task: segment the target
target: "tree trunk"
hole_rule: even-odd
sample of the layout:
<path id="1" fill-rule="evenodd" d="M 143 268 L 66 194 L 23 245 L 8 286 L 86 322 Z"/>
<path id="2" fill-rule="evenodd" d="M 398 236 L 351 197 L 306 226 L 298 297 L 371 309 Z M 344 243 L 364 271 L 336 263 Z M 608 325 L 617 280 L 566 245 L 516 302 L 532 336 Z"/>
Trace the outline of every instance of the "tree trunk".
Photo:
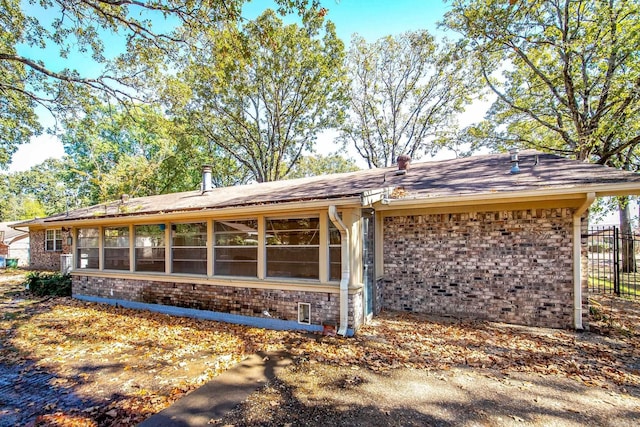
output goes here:
<path id="1" fill-rule="evenodd" d="M 620 237 L 621 243 L 620 249 L 622 257 L 622 262 L 621 267 L 623 272 L 627 273 L 636 272 L 637 270 L 637 265 L 635 257 L 634 236 L 631 225 L 630 206 L 629 208 L 630 201 L 628 196 L 619 198 Z"/>

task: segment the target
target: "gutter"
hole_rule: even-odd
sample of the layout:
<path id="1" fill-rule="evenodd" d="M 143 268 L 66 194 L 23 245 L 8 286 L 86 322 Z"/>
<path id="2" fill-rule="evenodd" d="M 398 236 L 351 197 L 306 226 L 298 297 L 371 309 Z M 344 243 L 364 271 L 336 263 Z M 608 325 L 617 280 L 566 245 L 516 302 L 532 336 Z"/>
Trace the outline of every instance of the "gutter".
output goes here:
<path id="1" fill-rule="evenodd" d="M 591 192 L 586 194 L 586 200 L 573 212 L 573 273 L 574 295 L 574 328 L 577 330 L 583 330 L 582 317 L 583 312 L 582 305 L 582 264 L 581 241 L 581 219 L 582 215 L 591 205 L 595 199 L 597 193 Z"/>
<path id="2" fill-rule="evenodd" d="M 60 219 L 44 220 L 36 225 L 43 228 L 50 226 L 84 226 L 97 225 L 124 224 L 134 221 L 142 223 L 151 223 L 157 221 L 200 219 L 204 215 L 214 218 L 231 215 L 235 216 L 287 211 L 312 211 L 319 208 L 324 208 L 336 202 L 330 199 L 301 201 L 266 204 L 257 204 L 240 206 L 179 208 L 175 210 L 140 212 L 136 212 L 114 215 L 102 215 L 96 216 L 88 213 L 84 216 L 72 218 L 64 217 Z M 340 206 L 347 206 L 360 207 L 363 199 L 359 195 L 340 198 Z M 93 207 L 81 208 L 77 210 L 88 209 Z"/>
<path id="3" fill-rule="evenodd" d="M 341 236 L 341 251 L 342 257 L 341 261 L 342 269 L 342 274 L 340 284 L 340 305 L 339 309 L 340 313 L 340 319 L 337 334 L 344 336 L 346 336 L 348 331 L 348 288 L 350 280 L 350 262 L 349 239 L 349 232 L 337 213 L 336 205 L 330 205 L 328 209 L 329 218 L 339 231 Z"/>

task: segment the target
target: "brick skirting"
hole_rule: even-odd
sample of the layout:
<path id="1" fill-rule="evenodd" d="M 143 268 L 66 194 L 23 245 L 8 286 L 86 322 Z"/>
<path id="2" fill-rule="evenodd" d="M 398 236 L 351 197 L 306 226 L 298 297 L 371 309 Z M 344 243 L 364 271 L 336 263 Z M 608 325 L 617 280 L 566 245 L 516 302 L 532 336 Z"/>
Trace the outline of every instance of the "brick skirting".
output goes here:
<path id="1" fill-rule="evenodd" d="M 298 321 L 298 302 L 311 303 L 311 324 L 319 325 L 327 321 L 339 324 L 339 293 L 265 289 L 196 283 L 198 284 L 116 278 L 75 275 L 72 277 L 73 295 L 79 295 L 133 301 L 151 304 L 156 304 L 256 317 L 265 317 L 265 309 L 271 318 L 293 321 Z M 349 328 L 356 329 L 361 326 L 362 316 L 355 316 L 356 324 L 354 324 L 354 307 L 362 312 L 362 292 L 349 295 L 349 311 L 348 316 Z"/>

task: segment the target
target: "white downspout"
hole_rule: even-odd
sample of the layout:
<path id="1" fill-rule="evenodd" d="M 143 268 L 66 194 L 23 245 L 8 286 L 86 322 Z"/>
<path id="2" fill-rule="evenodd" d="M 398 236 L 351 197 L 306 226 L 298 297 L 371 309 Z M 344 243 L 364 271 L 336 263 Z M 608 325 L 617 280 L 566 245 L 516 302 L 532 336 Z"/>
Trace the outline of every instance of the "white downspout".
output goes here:
<path id="1" fill-rule="evenodd" d="M 330 205 L 328 210 L 329 218 L 339 231 L 341 236 L 341 253 L 342 257 L 341 262 L 342 268 L 342 272 L 340 284 L 340 305 L 339 309 L 340 313 L 340 322 L 337 334 L 344 336 L 346 336 L 348 329 L 348 289 L 350 278 L 350 265 L 349 236 L 349 232 L 337 213 L 336 205 Z"/>
<path id="2" fill-rule="evenodd" d="M 582 215 L 591 205 L 595 199 L 595 193 L 591 192 L 586 194 L 586 200 L 576 210 L 573 214 L 573 255 L 574 309 L 574 328 L 577 330 L 583 330 L 582 317 L 582 272 L 581 229 L 581 219 Z"/>

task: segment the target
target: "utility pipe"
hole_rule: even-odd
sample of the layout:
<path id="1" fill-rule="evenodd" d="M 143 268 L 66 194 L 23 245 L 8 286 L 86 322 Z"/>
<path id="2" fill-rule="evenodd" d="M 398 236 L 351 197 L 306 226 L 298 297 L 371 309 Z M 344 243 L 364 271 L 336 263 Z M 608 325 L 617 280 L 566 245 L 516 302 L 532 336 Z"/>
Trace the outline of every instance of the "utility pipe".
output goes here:
<path id="1" fill-rule="evenodd" d="M 341 236 L 341 258 L 342 272 L 340 284 L 340 304 L 339 308 L 340 312 L 340 322 L 337 334 L 344 336 L 347 336 L 348 326 L 348 288 L 350 280 L 350 267 L 349 232 L 337 213 L 336 205 L 330 205 L 328 209 L 329 218 L 339 231 Z"/>
<path id="2" fill-rule="evenodd" d="M 583 330 L 582 317 L 583 312 L 582 305 L 582 272 L 581 229 L 581 219 L 582 215 L 592 204 L 596 196 L 594 192 L 586 193 L 586 200 L 573 212 L 573 271 L 574 293 L 574 328 L 577 330 Z"/>

